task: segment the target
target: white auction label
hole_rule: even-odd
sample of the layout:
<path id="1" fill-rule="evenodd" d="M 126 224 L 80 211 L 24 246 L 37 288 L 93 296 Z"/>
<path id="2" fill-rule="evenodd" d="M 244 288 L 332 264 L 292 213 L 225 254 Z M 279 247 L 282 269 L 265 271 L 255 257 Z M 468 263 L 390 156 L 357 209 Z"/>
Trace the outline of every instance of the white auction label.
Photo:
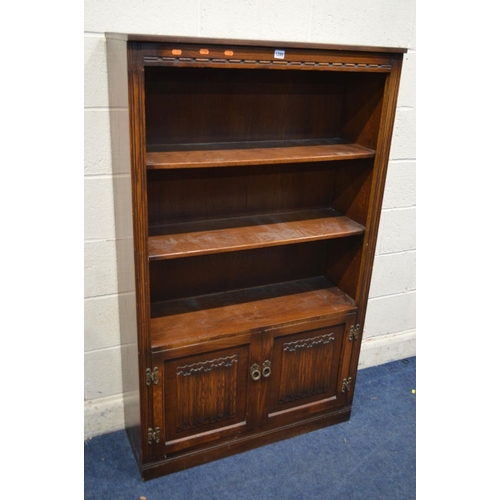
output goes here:
<path id="1" fill-rule="evenodd" d="M 275 50 L 274 54 L 274 58 L 279 59 L 284 59 L 285 55 L 285 51 L 283 50 Z"/>

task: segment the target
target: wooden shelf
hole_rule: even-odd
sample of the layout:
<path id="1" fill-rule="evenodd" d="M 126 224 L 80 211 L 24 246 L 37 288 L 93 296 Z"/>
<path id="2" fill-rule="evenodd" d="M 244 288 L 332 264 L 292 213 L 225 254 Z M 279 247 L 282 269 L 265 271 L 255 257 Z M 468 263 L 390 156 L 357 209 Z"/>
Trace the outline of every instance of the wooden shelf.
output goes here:
<path id="1" fill-rule="evenodd" d="M 221 143 L 206 145 L 194 145 L 182 147 L 177 146 L 176 151 L 150 151 L 146 153 L 147 169 L 168 169 L 218 167 L 292 163 L 331 161 L 374 157 L 375 151 L 356 144 L 349 144 L 343 143 L 339 140 L 324 140 L 284 141 L 235 143 Z"/>
<path id="2" fill-rule="evenodd" d="M 189 344 L 257 330 L 272 326 L 281 326 L 307 320 L 311 321 L 345 313 L 356 309 L 355 302 L 348 296 L 324 277 L 315 277 L 308 279 L 203 296 L 152 304 L 151 341 L 153 350 L 157 350 Z"/>
<path id="3" fill-rule="evenodd" d="M 150 228 L 151 235 L 148 239 L 149 261 L 178 258 L 259 248 L 357 235 L 364 233 L 365 227 L 331 209 L 320 209 L 297 212 L 230 218 L 188 223 L 182 223 Z"/>

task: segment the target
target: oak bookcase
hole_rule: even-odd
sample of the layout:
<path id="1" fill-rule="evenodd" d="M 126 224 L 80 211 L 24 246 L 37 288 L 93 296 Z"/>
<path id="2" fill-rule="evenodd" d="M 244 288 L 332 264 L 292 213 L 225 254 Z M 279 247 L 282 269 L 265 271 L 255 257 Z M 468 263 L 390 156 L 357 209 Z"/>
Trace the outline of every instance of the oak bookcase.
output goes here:
<path id="1" fill-rule="evenodd" d="M 137 307 L 121 304 L 122 359 L 126 428 L 144 480 L 200 464 L 349 419 L 366 310 L 404 49 L 182 38 L 109 33 L 107 39 L 113 161 L 118 167 L 115 188 L 119 280 L 131 279 Z"/>

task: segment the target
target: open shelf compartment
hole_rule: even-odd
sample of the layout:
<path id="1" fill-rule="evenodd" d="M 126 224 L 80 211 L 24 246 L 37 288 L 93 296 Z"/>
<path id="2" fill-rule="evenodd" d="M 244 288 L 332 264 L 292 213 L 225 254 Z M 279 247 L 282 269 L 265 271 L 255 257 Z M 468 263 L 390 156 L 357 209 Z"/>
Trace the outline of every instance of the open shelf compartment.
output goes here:
<path id="1" fill-rule="evenodd" d="M 356 284 L 359 274 L 359 261 L 363 245 L 363 235 L 354 235 L 348 237 L 253 249 L 233 252 L 208 254 L 179 259 L 150 261 L 151 331 L 152 348 L 156 350 L 206 341 L 232 335 L 291 324 L 330 318 L 356 309 Z"/>
<path id="2" fill-rule="evenodd" d="M 163 169 L 261 165 L 279 163 L 331 161 L 341 159 L 372 158 L 375 153 L 386 74 L 379 73 L 342 73 L 330 71 L 268 71 L 264 69 L 243 70 L 232 68 L 200 68 L 147 66 L 145 70 L 146 152 L 147 169 Z"/>
<path id="3" fill-rule="evenodd" d="M 155 304 L 152 310 L 151 329 L 151 340 L 153 351 L 180 346 L 188 342 L 193 343 L 221 338 L 226 336 L 254 331 L 264 328 L 282 326 L 303 321 L 319 320 L 356 310 L 355 301 L 323 276 L 311 278 L 195 297 L 169 301 Z"/>

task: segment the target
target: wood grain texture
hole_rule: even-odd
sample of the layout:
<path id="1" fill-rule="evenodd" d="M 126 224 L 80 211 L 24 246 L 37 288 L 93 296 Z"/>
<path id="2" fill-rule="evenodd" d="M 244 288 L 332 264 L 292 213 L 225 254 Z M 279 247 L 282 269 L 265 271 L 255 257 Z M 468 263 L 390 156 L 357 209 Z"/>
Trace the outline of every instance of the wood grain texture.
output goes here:
<path id="1" fill-rule="evenodd" d="M 357 53 L 364 51 L 369 52 L 392 53 L 403 53 L 407 52 L 407 48 L 401 47 L 388 47 L 366 46 L 299 42 L 281 41 L 252 40 L 198 37 L 171 36 L 165 35 L 139 34 L 133 34 L 114 32 L 105 32 L 106 38 L 113 38 L 126 41 L 148 42 L 155 43 L 196 44 L 202 46 L 217 44 L 218 45 L 236 45 L 252 47 L 256 47 L 297 48 L 311 50 L 320 50 L 350 51 Z"/>
<path id="2" fill-rule="evenodd" d="M 177 392 L 176 430 L 180 432 L 202 427 L 215 423 L 219 424 L 225 420 L 231 421 L 235 416 L 237 409 L 237 400 L 241 397 L 245 403 L 246 383 L 241 384 L 240 391 L 238 391 L 238 367 L 242 364 L 237 353 L 223 357 L 216 357 L 202 361 L 191 363 L 187 359 L 187 364 L 177 362 L 175 368 Z M 246 376 L 246 365 L 243 365 L 244 372 Z M 243 382 L 247 382 L 245 377 Z"/>
<path id="3" fill-rule="evenodd" d="M 120 159 L 130 157 L 131 147 L 127 113 L 115 113 L 110 115 L 110 129 L 113 173 L 119 175 L 113 175 L 113 192 L 115 225 L 117 233 L 124 238 L 117 247 L 118 254 L 123 257 L 117 259 L 117 280 L 118 290 L 130 290 L 130 268 L 134 266 L 134 249 L 132 219 L 133 206 L 131 197 L 129 177 L 131 173 L 124 170 L 124 166 Z M 138 332 L 135 312 L 131 310 L 126 294 L 118 294 L 118 300 L 120 325 L 125 325 L 120 329 L 122 374 L 124 409 L 124 423 L 137 461 L 142 461 L 142 414 L 140 396 L 139 358 L 138 354 L 140 338 Z M 106 40 L 108 67 L 109 106 L 124 106 L 128 105 L 127 50 L 126 42 L 117 40 Z"/>
<path id="4" fill-rule="evenodd" d="M 359 321 L 361 325 L 361 333 L 363 329 L 375 253 L 385 185 L 393 127 L 395 118 L 397 98 L 403 57 L 394 55 L 394 69 L 385 81 L 384 93 L 380 106 L 380 121 L 376 148 L 377 152 L 374 162 L 371 185 L 368 197 L 368 210 L 366 220 L 365 247 L 361 257 L 359 279 L 357 286 L 356 298 L 360 306 Z"/>
<path id="5" fill-rule="evenodd" d="M 391 142 L 396 112 L 397 99 L 402 67 L 402 56 L 394 55 L 393 69 L 386 79 L 381 109 L 381 115 L 380 128 L 376 145 L 377 152 L 374 163 L 373 181 L 371 187 L 369 209 L 367 220 L 367 230 L 364 236 L 365 240 L 365 248 L 360 260 L 359 269 L 359 278 L 356 299 L 359 306 L 359 315 L 358 319 L 360 326 L 359 343 L 353 349 L 350 363 L 350 370 L 353 388 L 355 386 L 362 339 L 363 339 L 364 325 L 366 315 L 369 291 L 374 261 L 386 179 L 388 166 Z M 353 391 L 349 395 L 349 402 L 352 401 Z"/>
<path id="6" fill-rule="evenodd" d="M 311 278 L 323 275 L 327 256 L 331 251 L 332 242 L 347 240 L 362 240 L 361 236 L 354 237 L 275 246 L 242 251 L 217 253 L 186 258 L 151 261 L 151 297 L 152 305 L 159 302 L 225 292 Z"/>
<path id="7" fill-rule="evenodd" d="M 155 453 L 162 458 L 165 453 L 171 454 L 210 442 L 218 441 L 228 436 L 247 432 L 255 427 L 255 401 L 257 386 L 248 383 L 250 375 L 250 363 L 258 359 L 259 335 L 244 334 L 204 344 L 196 348 L 192 345 L 157 353 L 153 357 L 155 366 L 159 368 L 159 384 L 154 386 L 155 422 L 162 422 L 160 443 L 155 444 Z"/>
<path id="8" fill-rule="evenodd" d="M 379 134 L 379 128 L 381 116 L 381 109 L 387 75 L 376 74 L 370 75 L 364 75 L 361 79 L 359 74 L 349 74 L 346 78 L 346 87 L 350 90 L 344 94 L 342 101 L 342 109 L 339 124 L 340 124 L 339 135 L 349 142 L 353 142 L 359 145 L 372 149 L 376 149 L 377 142 Z"/>
<path id="9" fill-rule="evenodd" d="M 306 339 L 294 340 L 283 343 L 282 348 L 281 370 L 277 404 L 281 405 L 293 402 L 328 392 L 331 388 L 333 381 L 327 368 L 333 366 L 333 357 L 335 350 L 335 332 L 326 332 Z M 318 370 L 319 366 L 323 368 Z"/>
<path id="10" fill-rule="evenodd" d="M 146 143 L 148 151 L 176 151 L 178 146 L 182 149 L 200 149 L 200 144 L 216 144 L 235 143 L 273 142 L 294 141 L 321 141 L 341 138 L 339 120 L 342 108 L 340 97 L 346 84 L 346 75 L 324 73 L 299 72 L 292 78 L 285 72 L 271 72 L 260 69 L 245 71 L 229 68 L 222 71 L 215 68 L 201 67 L 180 68 L 174 67 L 146 67 L 144 72 L 146 97 Z"/>
<path id="11" fill-rule="evenodd" d="M 139 381 L 139 388 L 141 419 L 141 460 L 151 460 L 152 451 L 148 444 L 147 428 L 152 426 L 153 408 L 151 397 L 146 391 L 145 380 L 145 370 L 150 364 L 151 356 L 149 334 L 149 263 L 147 256 L 147 183 L 145 164 L 145 150 L 142 146 L 145 141 L 144 90 L 143 72 L 141 62 L 142 57 L 138 45 L 127 47 L 128 72 L 129 120 L 132 199 L 133 216 L 134 265 L 136 300 L 136 310 L 138 337 Z"/>
<path id="12" fill-rule="evenodd" d="M 257 447 L 266 445 L 339 423 L 348 421 L 351 414 L 351 406 L 344 406 L 316 414 L 308 415 L 284 425 L 256 429 L 250 432 L 239 434 L 235 440 L 234 435 L 224 436 L 214 442 L 209 442 L 186 453 L 175 453 L 151 462 L 142 464 L 141 471 L 143 480 L 150 480 L 168 474 L 180 471 L 190 467 L 204 464 L 209 461 L 218 460 L 236 454 L 251 450 Z"/>
<path id="13" fill-rule="evenodd" d="M 388 49 L 326 45 L 109 34 L 107 38 L 127 43 L 132 192 L 139 363 L 140 407 L 140 441 L 136 431 L 130 431 L 143 477 L 148 478 L 222 457 L 349 418 L 365 316 L 404 49 Z M 145 368 L 158 367 L 158 384 L 145 385 Z M 266 375 L 252 381 L 249 366 L 270 367 Z M 150 429 L 160 429 L 152 444 L 147 442 Z M 274 48 L 284 49 L 283 59 L 275 57 Z M 355 328 L 359 338 L 349 339 L 350 328 Z"/>
<path id="14" fill-rule="evenodd" d="M 252 288 L 225 293 L 215 294 L 155 304 L 151 324 L 152 349 L 159 350 L 209 340 L 240 333 L 256 331 L 265 327 L 282 325 L 291 323 L 318 320 L 356 310 L 356 306 L 353 300 L 323 277 Z"/>
<path id="15" fill-rule="evenodd" d="M 374 157 L 375 151 L 355 144 L 336 144 L 301 146 L 288 145 L 284 143 L 279 147 L 253 147 L 250 143 L 247 148 L 229 149 L 216 149 L 217 145 L 213 145 L 213 149 L 203 149 L 191 151 L 179 151 L 147 152 L 146 159 L 148 169 L 200 168 L 244 165 L 264 165 L 286 163 L 314 162 Z"/>
<path id="16" fill-rule="evenodd" d="M 188 257 L 192 256 L 252 249 L 357 235 L 364 233 L 364 227 L 348 218 L 339 214 L 332 210 L 325 209 L 312 211 L 257 216 L 179 224 L 163 227 L 161 236 L 150 236 L 148 240 L 149 260 L 157 260 Z"/>
<path id="17" fill-rule="evenodd" d="M 337 317 L 328 324 L 320 322 L 310 323 L 309 330 L 292 326 L 279 327 L 268 332 L 274 339 L 272 356 L 274 369 L 273 376 L 269 377 L 268 408 L 268 418 L 265 424 L 275 426 L 286 425 L 330 409 L 344 406 L 346 402 L 345 394 L 341 392 L 342 380 L 349 374 L 344 362 L 349 353 L 348 332 L 356 317 L 355 310 Z"/>
<path id="18" fill-rule="evenodd" d="M 304 211 L 331 207 L 332 187 L 336 171 L 341 165 L 348 163 L 352 169 L 359 162 L 368 162 L 372 160 L 349 160 L 332 163 L 327 162 L 271 165 L 263 167 L 248 166 L 219 168 L 160 170 L 148 171 L 148 212 L 150 236 L 161 234 L 161 226 L 184 222 L 189 222 L 257 215 Z"/>

